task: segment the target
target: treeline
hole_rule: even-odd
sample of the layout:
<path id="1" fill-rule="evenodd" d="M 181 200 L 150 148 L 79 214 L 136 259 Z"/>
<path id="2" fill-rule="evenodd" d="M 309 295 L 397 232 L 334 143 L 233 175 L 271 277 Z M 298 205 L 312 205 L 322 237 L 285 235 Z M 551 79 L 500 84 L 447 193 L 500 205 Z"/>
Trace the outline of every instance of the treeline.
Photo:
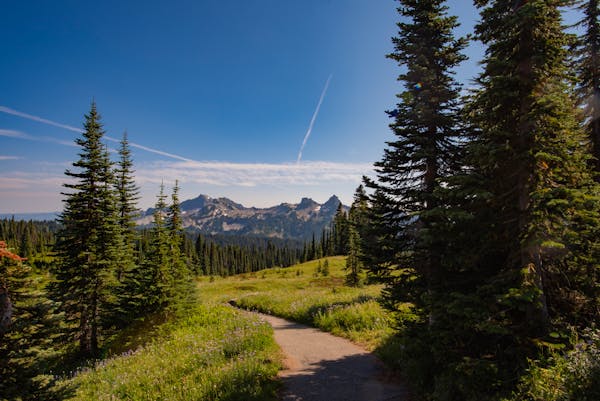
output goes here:
<path id="1" fill-rule="evenodd" d="M 288 240 L 246 236 L 214 235 L 209 236 L 184 232 L 182 251 L 185 262 L 195 275 L 214 275 L 225 276 L 242 273 L 251 272 L 273 267 L 286 267 L 307 260 L 303 256 L 315 253 L 302 251 L 303 242 L 296 240 Z M 10 248 L 17 254 L 27 258 L 29 264 L 42 269 L 48 271 L 53 260 L 53 253 L 57 233 L 61 227 L 60 223 L 55 221 L 26 221 L 11 219 L 0 219 L 0 238 L 4 238 Z M 149 229 L 144 229 L 135 234 L 134 241 L 134 252 L 137 259 L 145 259 L 147 250 L 151 249 L 153 231 Z"/>
<path id="2" fill-rule="evenodd" d="M 55 241 L 55 235 L 59 228 L 59 224 L 54 221 L 28 221 L 18 220 L 12 219 L 0 219 L 0 238 L 7 243 L 8 248 L 13 249 L 15 253 L 23 257 L 30 258 L 37 255 L 45 255 L 51 251 Z"/>
<path id="3" fill-rule="evenodd" d="M 394 139 L 388 142 L 382 160 L 376 163 L 376 178 L 364 180 L 369 194 L 359 189 L 355 198 L 356 211 L 349 228 L 348 266 L 364 267 L 371 279 L 385 282 L 384 304 L 395 313 L 400 344 L 398 362 L 419 398 L 430 400 L 590 400 L 600 398 L 600 343 L 595 329 L 600 313 L 600 185 L 600 125 L 599 12 L 597 0 L 580 1 L 582 37 L 576 38 L 565 31 L 561 18 L 562 1 L 475 1 L 481 13 L 473 36 L 487 48 L 474 89 L 464 95 L 452 72 L 466 57 L 462 54 L 468 39 L 453 37 L 458 19 L 448 15 L 444 1 L 399 1 L 399 34 L 393 39 L 394 51 L 387 56 L 402 68 L 398 79 L 404 86 L 395 108 L 389 111 Z"/>

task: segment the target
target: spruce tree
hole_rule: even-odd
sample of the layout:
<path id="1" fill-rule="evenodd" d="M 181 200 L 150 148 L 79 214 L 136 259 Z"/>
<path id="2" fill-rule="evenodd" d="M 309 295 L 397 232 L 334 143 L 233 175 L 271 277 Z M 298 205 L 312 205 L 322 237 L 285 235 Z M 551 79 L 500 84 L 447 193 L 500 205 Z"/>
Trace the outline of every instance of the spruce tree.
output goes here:
<path id="1" fill-rule="evenodd" d="M 87 356 L 96 356 L 98 352 L 103 320 L 114 297 L 110 290 L 114 287 L 114 273 L 120 263 L 118 250 L 121 242 L 116 210 L 116 195 L 114 189 L 114 176 L 106 147 L 102 143 L 104 132 L 95 103 L 92 103 L 89 114 L 85 116 L 84 131 L 81 138 L 77 138 L 75 142 L 81 149 L 78 160 L 73 163 L 74 170 L 68 170 L 64 173 L 70 178 L 70 182 L 63 185 L 70 191 L 65 194 L 65 207 L 59 219 L 63 229 L 58 233 L 57 252 L 59 262 L 56 272 L 56 282 L 52 289 L 54 297 L 59 301 L 65 316 L 68 338 L 78 341 L 81 354 Z"/>

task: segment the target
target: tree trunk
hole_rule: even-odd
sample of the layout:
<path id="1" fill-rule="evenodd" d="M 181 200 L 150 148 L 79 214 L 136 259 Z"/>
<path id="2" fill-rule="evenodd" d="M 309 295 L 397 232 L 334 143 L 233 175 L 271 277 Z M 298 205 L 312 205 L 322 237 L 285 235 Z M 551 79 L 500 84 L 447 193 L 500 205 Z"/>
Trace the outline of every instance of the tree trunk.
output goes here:
<path id="1" fill-rule="evenodd" d="M 0 284 L 0 338 L 7 332 L 12 322 L 13 305 L 10 299 L 8 290 L 7 286 L 3 281 Z"/>

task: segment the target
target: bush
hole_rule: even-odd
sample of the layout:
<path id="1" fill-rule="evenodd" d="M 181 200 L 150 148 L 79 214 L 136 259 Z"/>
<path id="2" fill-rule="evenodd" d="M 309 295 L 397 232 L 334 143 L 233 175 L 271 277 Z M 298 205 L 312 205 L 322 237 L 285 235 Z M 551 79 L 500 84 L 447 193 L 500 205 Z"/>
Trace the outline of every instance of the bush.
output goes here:
<path id="1" fill-rule="evenodd" d="M 587 329 L 573 348 L 565 354 L 554 354 L 547 362 L 541 361 L 533 361 L 527 375 L 521 379 L 517 392 L 511 397 L 509 401 L 593 401 L 600 400 L 600 330 Z"/>

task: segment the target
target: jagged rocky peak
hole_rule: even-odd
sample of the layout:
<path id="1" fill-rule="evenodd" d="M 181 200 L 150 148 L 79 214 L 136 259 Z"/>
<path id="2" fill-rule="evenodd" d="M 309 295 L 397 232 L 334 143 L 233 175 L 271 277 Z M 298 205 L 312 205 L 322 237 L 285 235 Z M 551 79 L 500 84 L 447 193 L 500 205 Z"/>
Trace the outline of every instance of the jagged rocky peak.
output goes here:
<path id="1" fill-rule="evenodd" d="M 199 195 L 199 197 L 181 202 L 183 226 L 188 230 L 206 234 L 231 234 L 306 240 L 312 237 L 313 233 L 319 233 L 330 224 L 340 203 L 339 199 L 335 195 L 322 205 L 309 198 L 302 198 L 299 204 L 284 203 L 268 208 L 246 207 L 227 198 L 212 198 L 206 195 Z M 138 225 L 145 226 L 152 224 L 152 216 L 149 209 L 138 221 Z"/>
<path id="2" fill-rule="evenodd" d="M 322 210 L 336 210 L 338 206 L 341 202 L 339 198 L 335 195 L 332 195 L 322 206 Z"/>
<path id="3" fill-rule="evenodd" d="M 310 198 L 302 198 L 300 203 L 298 204 L 297 209 L 301 210 L 304 209 L 308 209 L 317 207 L 319 204 Z"/>

